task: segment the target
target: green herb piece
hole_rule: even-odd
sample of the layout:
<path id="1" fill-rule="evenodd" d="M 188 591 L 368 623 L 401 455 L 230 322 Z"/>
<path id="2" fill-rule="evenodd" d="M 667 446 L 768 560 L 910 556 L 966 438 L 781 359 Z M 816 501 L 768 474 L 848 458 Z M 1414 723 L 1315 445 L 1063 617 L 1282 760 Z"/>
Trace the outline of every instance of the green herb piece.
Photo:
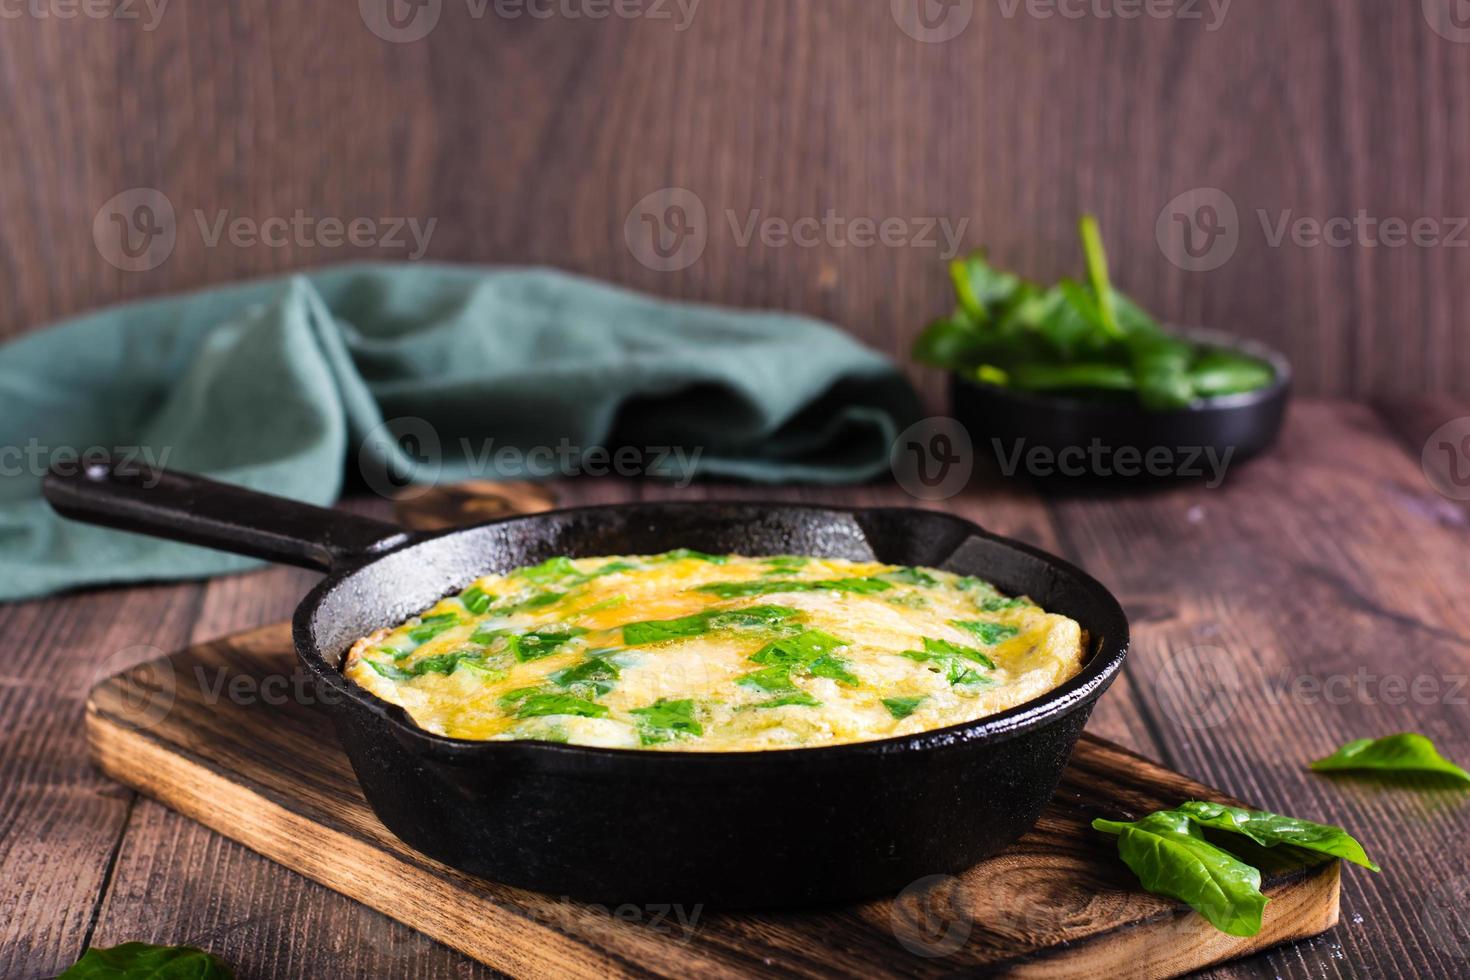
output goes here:
<path id="1" fill-rule="evenodd" d="M 985 621 L 973 621 L 951 620 L 950 625 L 956 626 L 969 632 L 986 645 L 992 645 L 1013 637 L 1019 634 L 1020 630 L 1016 626 L 1001 624 Z"/>
<path id="2" fill-rule="evenodd" d="M 701 635 L 709 631 L 709 614 L 694 614 L 676 619 L 627 623 L 622 628 L 623 644 L 630 646 L 638 646 Z"/>
<path id="3" fill-rule="evenodd" d="M 892 584 L 878 577 L 805 581 L 795 580 L 767 579 L 710 583 L 697 587 L 697 591 L 706 592 L 725 598 L 735 598 L 763 594 L 788 592 L 833 591 L 860 593 L 871 593 L 885 591 L 892 588 Z"/>
<path id="4" fill-rule="evenodd" d="M 1185 813 L 1164 810 L 1132 823 L 1094 819 L 1093 828 L 1118 836 L 1118 854 L 1148 891 L 1185 901 L 1221 931 L 1238 936 L 1254 936 L 1260 931 L 1262 914 L 1267 900 L 1260 890 L 1261 872 L 1204 839 L 1201 830 Z"/>
<path id="5" fill-rule="evenodd" d="M 395 681 L 408 681 L 431 673 L 443 675 L 449 675 L 462 665 L 475 664 L 484 664 L 485 654 L 480 650 L 461 650 L 459 651 L 442 653 L 422 658 L 403 667 L 371 660 L 366 661 L 380 675 Z"/>
<path id="6" fill-rule="evenodd" d="M 954 581 L 954 586 L 963 591 L 977 594 L 981 597 L 999 597 L 999 592 L 992 584 L 982 579 L 971 576 L 963 576 Z"/>
<path id="7" fill-rule="evenodd" d="M 990 687 L 997 683 L 994 679 L 980 674 L 959 660 L 953 659 L 948 662 L 946 669 L 946 679 L 951 686 Z"/>
<path id="8" fill-rule="evenodd" d="M 519 719 L 548 716 L 563 715 L 598 718 L 606 716 L 609 712 L 608 707 L 572 695 L 548 693 L 533 693 L 519 701 L 515 717 Z"/>
<path id="9" fill-rule="evenodd" d="M 940 581 L 932 575 L 920 569 L 912 567 L 901 567 L 891 572 L 881 573 L 878 577 L 888 582 L 926 587 L 936 587 Z"/>
<path id="10" fill-rule="evenodd" d="M 807 630 L 795 636 L 776 640 L 763 647 L 749 658 L 752 662 L 770 665 L 807 665 L 846 645 L 846 641 L 819 630 Z"/>
<path id="11" fill-rule="evenodd" d="M 197 948 L 188 946 L 165 946 L 136 942 L 129 942 L 108 948 L 88 948 L 76 963 L 60 975 L 58 980 L 234 980 L 235 973 L 218 957 Z"/>
<path id="12" fill-rule="evenodd" d="M 894 719 L 901 720 L 911 715 L 927 697 L 923 696 L 916 696 L 914 697 L 905 697 L 885 698 L 881 701 Z"/>
<path id="13" fill-rule="evenodd" d="M 460 601 L 471 614 L 478 615 L 484 614 L 496 597 L 485 592 L 480 586 L 474 585 L 462 592 L 459 597 Z"/>
<path id="14" fill-rule="evenodd" d="M 568 556 L 558 556 L 547 559 L 539 564 L 522 568 L 514 572 L 515 575 L 541 585 L 549 584 L 569 578 L 581 578 L 582 574 Z"/>
<path id="15" fill-rule="evenodd" d="M 498 699 L 498 703 L 501 708 L 510 708 L 524 701 L 531 696 L 543 693 L 553 693 L 540 686 L 527 686 L 510 691 L 504 694 Z"/>
<path id="16" fill-rule="evenodd" d="M 781 572 L 795 571 L 805 567 L 809 563 L 810 559 L 800 556 L 776 556 L 763 559 L 763 563 L 771 570 L 770 574 Z"/>
<path id="17" fill-rule="evenodd" d="M 639 566 L 633 563 L 624 561 L 612 561 L 597 568 L 591 573 L 592 577 L 600 577 L 630 571 L 638 570 Z"/>
<path id="18" fill-rule="evenodd" d="M 566 596 L 566 592 L 547 591 L 535 593 L 524 599 L 492 607 L 495 616 L 505 616 L 517 613 L 541 609 L 556 603 Z"/>
<path id="19" fill-rule="evenodd" d="M 1010 598 L 995 596 L 976 601 L 976 606 L 979 611 L 992 613 L 1031 605 L 1026 599 L 1018 597 Z"/>
<path id="20" fill-rule="evenodd" d="M 643 708 L 632 709 L 630 714 L 638 717 L 638 727 L 642 744 L 659 744 L 681 737 L 697 737 L 703 734 L 702 727 L 695 717 L 695 701 L 687 699 L 672 701 L 661 699 L 653 704 Z"/>
<path id="21" fill-rule="evenodd" d="M 760 605 L 737 610 L 710 611 L 670 620 L 637 622 L 623 625 L 623 641 L 626 645 L 635 646 L 700 635 L 712 631 L 743 628 L 776 629 L 800 617 L 799 611 L 788 607 L 769 605 Z"/>
<path id="22" fill-rule="evenodd" d="M 688 559 L 697 560 L 717 565 L 727 563 L 729 556 L 712 554 L 687 548 L 679 548 L 664 553 L 658 556 L 660 560 L 673 561 Z"/>
<path id="23" fill-rule="evenodd" d="M 584 628 L 572 626 L 545 628 L 521 634 L 510 634 L 506 636 L 508 647 L 519 662 L 528 662 L 552 655 L 562 646 L 587 632 Z"/>
<path id="24" fill-rule="evenodd" d="M 1442 756 L 1429 738 L 1415 733 L 1400 733 L 1377 739 L 1362 739 L 1351 741 L 1329 756 L 1310 763 L 1310 770 L 1321 772 L 1352 771 L 1368 771 L 1398 773 L 1428 773 L 1446 776 L 1470 784 L 1470 773 Z"/>
<path id="25" fill-rule="evenodd" d="M 736 681 L 739 685 L 772 693 L 794 691 L 798 690 L 790 676 L 790 668 L 786 666 L 773 666 L 738 677 Z"/>
<path id="26" fill-rule="evenodd" d="M 860 679 L 849 670 L 850 665 L 847 661 L 831 656 L 823 656 L 810 663 L 807 668 L 812 676 L 832 679 L 846 686 L 853 687 L 860 686 Z"/>
<path id="27" fill-rule="evenodd" d="M 1189 801 L 1176 808 L 1194 822 L 1206 827 L 1241 834 L 1265 847 L 1286 844 L 1344 859 L 1377 872 L 1381 868 L 1368 858 L 1360 844 L 1342 828 L 1262 811 L 1254 811 L 1209 802 Z"/>
<path id="28" fill-rule="evenodd" d="M 823 704 L 811 695 L 799 690 L 794 692 L 782 694 L 775 698 L 749 706 L 758 709 L 772 708 L 784 706 L 796 706 L 819 707 Z"/>
<path id="29" fill-rule="evenodd" d="M 920 662 L 961 658 L 977 663 L 989 669 L 995 669 L 997 665 L 989 656 L 977 649 L 956 644 L 946 640 L 926 637 L 922 639 L 923 651 L 906 651 L 901 655 Z"/>
<path id="30" fill-rule="evenodd" d="M 459 618 L 456 613 L 448 612 L 420 618 L 419 623 L 408 630 L 408 636 L 415 644 L 422 644 L 444 632 L 458 624 Z"/>
<path id="31" fill-rule="evenodd" d="M 583 693 L 590 692 L 595 695 L 607 694 L 620 678 L 620 671 L 617 665 L 608 660 L 598 659 L 590 659 L 580 664 L 553 673 L 548 677 L 553 683 L 565 688 L 573 688 Z"/>

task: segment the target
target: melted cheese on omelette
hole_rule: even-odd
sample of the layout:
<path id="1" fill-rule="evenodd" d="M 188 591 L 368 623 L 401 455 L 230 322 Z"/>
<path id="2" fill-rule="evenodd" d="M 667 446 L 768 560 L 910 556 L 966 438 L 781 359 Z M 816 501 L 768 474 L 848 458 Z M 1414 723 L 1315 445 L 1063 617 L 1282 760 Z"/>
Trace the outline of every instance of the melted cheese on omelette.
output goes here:
<path id="1" fill-rule="evenodd" d="M 382 630 L 355 643 L 343 668 L 347 676 L 384 700 L 400 706 L 425 730 L 463 739 L 532 739 L 611 747 L 698 751 L 779 749 L 889 738 L 970 721 L 1033 700 L 1080 671 L 1084 639 L 1076 621 L 1044 611 L 1025 598 L 1007 598 L 981 580 L 932 569 L 792 556 L 754 557 L 708 555 L 684 549 L 660 555 L 551 560 L 502 575 L 487 576 L 397 628 Z"/>

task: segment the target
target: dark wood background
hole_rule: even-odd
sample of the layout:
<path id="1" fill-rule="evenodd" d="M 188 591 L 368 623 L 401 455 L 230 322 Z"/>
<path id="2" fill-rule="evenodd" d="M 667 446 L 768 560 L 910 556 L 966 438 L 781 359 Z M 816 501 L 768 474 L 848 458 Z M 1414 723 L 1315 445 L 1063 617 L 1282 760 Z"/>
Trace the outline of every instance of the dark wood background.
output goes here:
<path id="1" fill-rule="evenodd" d="M 1077 269 L 1074 220 L 1083 208 L 1100 214 L 1123 286 L 1171 320 L 1224 327 L 1278 344 L 1295 360 L 1305 392 L 1345 394 L 1468 388 L 1470 337 L 1459 318 L 1470 302 L 1470 234 L 1456 247 L 1270 247 L 1258 216 L 1434 218 L 1448 234 L 1470 207 L 1470 46 L 1436 34 L 1420 0 L 1234 1 L 1219 24 L 1206 0 L 1191 8 L 1200 19 L 1036 18 L 1002 0 L 976 0 L 965 32 L 945 43 L 920 43 L 902 32 L 887 0 L 701 0 L 684 30 L 677 6 L 669 19 L 505 18 L 476 0 L 435 0 L 441 19 L 423 41 L 391 44 L 368 30 L 357 3 L 254 4 L 169 0 L 156 19 L 141 0 L 116 0 L 124 17 L 61 19 L 61 0 L 36 0 L 49 15 L 0 18 L 0 291 L 0 338 L 102 303 L 354 258 L 403 259 L 405 248 L 205 245 L 193 214 L 437 219 L 427 258 L 486 263 L 549 263 L 667 295 L 800 310 L 839 322 L 876 347 L 900 355 L 921 323 L 950 302 L 935 249 L 738 246 L 724 215 L 821 216 L 969 218 L 966 245 L 988 245 L 999 260 L 1041 277 Z M 658 272 L 640 265 L 623 242 L 623 220 L 643 196 L 668 185 L 690 188 L 708 207 L 710 240 L 702 259 L 682 272 Z M 1155 240 L 1155 219 L 1174 196 L 1197 187 L 1220 187 L 1239 207 L 1239 251 L 1219 270 L 1186 273 L 1167 262 Z M 121 272 L 102 259 L 92 237 L 93 215 L 118 192 L 141 185 L 163 192 L 177 210 L 177 245 L 165 263 L 147 272 Z"/>

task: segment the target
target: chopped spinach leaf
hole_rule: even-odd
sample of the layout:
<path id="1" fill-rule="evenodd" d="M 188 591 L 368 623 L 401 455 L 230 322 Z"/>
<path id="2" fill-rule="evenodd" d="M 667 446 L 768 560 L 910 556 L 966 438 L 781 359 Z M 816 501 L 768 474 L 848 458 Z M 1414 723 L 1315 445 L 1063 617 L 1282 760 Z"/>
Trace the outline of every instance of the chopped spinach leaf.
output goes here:
<path id="1" fill-rule="evenodd" d="M 670 701 L 661 699 L 653 704 L 643 708 L 632 709 L 630 714 L 638 717 L 638 725 L 641 742 L 646 745 L 668 742 L 678 737 L 697 737 L 703 734 L 703 729 L 695 716 L 695 701 L 688 699 Z"/>
<path id="2" fill-rule="evenodd" d="M 1015 626 L 983 621 L 950 620 L 950 624 L 965 630 L 969 632 L 986 645 L 992 645 L 1015 636 L 1021 631 Z"/>
<path id="3" fill-rule="evenodd" d="M 819 630 L 807 630 L 795 636 L 779 639 L 763 647 L 749 658 L 752 662 L 769 665 L 806 665 L 846 645 L 846 641 Z"/>
<path id="4" fill-rule="evenodd" d="M 797 691 L 782 694 L 775 698 L 749 706 L 757 709 L 772 708 L 792 705 L 797 706 L 820 707 L 823 703 L 804 691 Z"/>
<path id="5" fill-rule="evenodd" d="M 738 677 L 736 683 L 740 685 L 773 693 L 798 690 L 790 676 L 790 668 L 786 666 L 773 666 Z"/>
<path id="6" fill-rule="evenodd" d="M 499 707 L 509 708 L 520 703 L 533 695 L 547 693 L 542 686 L 527 686 L 510 691 L 502 695 L 498 700 Z"/>
<path id="7" fill-rule="evenodd" d="M 637 622 L 623 625 L 623 640 L 626 645 L 635 646 L 700 635 L 712 631 L 741 628 L 777 628 L 801 616 L 797 610 L 782 606 L 760 605 L 737 610 L 710 611 L 670 620 Z"/>
<path id="8" fill-rule="evenodd" d="M 808 665 L 809 672 L 814 676 L 832 679 L 846 686 L 855 687 L 860 685 L 859 678 L 850 672 L 848 662 L 836 657 L 828 655 L 820 657 Z"/>
<path id="9" fill-rule="evenodd" d="M 933 587 L 939 585 L 939 580 L 932 575 L 918 568 L 910 567 L 901 567 L 893 571 L 880 574 L 878 577 L 889 582 L 926 587 Z"/>
<path id="10" fill-rule="evenodd" d="M 727 563 L 728 557 L 724 555 L 717 555 L 687 548 L 679 548 L 664 553 L 658 556 L 660 560 L 669 561 L 674 561 L 687 559 L 696 560 L 718 565 Z"/>
<path id="11" fill-rule="evenodd" d="M 763 579 L 710 583 L 697 587 L 697 591 L 706 592 L 725 598 L 788 592 L 827 591 L 870 593 L 885 591 L 892 588 L 892 584 L 877 577 L 803 581 L 799 580 Z"/>
<path id="12" fill-rule="evenodd" d="M 461 602 L 469 612 L 475 615 L 480 615 L 485 613 L 496 597 L 487 593 L 476 584 L 462 592 L 459 597 Z"/>
<path id="13" fill-rule="evenodd" d="M 572 626 L 544 628 L 522 634 L 510 634 L 506 636 L 508 647 L 519 662 L 527 662 L 543 658 L 553 654 L 561 647 L 577 637 L 586 633 L 585 629 Z"/>
<path id="14" fill-rule="evenodd" d="M 598 695 L 608 693 L 620 677 L 620 671 L 617 665 L 608 660 L 590 659 L 580 664 L 552 673 L 548 678 L 561 687 L 593 692 Z"/>
<path id="15" fill-rule="evenodd" d="M 990 613 L 998 612 L 1014 608 L 1023 607 L 1031 605 L 1026 599 L 1018 597 L 1012 598 L 994 596 L 977 600 L 975 605 L 979 611 Z"/>
<path id="16" fill-rule="evenodd" d="M 485 656 L 483 651 L 476 649 L 442 653 L 422 658 L 403 667 L 370 660 L 366 662 L 381 675 L 395 681 L 407 681 L 433 673 L 447 676 L 461 666 L 475 663 L 484 664 Z"/>
<path id="17" fill-rule="evenodd" d="M 800 556 L 775 556 L 762 560 L 764 564 L 771 570 L 768 574 L 799 570 L 807 565 L 811 559 Z"/>
<path id="18" fill-rule="evenodd" d="M 456 613 L 447 612 L 421 618 L 419 623 L 408 630 L 408 637 L 417 644 L 422 644 L 444 632 L 458 624 L 459 618 Z"/>
<path id="19" fill-rule="evenodd" d="M 927 697 L 925 696 L 915 696 L 913 697 L 898 697 L 882 699 L 882 702 L 894 719 L 901 720 L 911 715 Z"/>
<path id="20" fill-rule="evenodd" d="M 516 712 L 517 719 L 559 715 L 568 715 L 597 718 L 604 717 L 609 713 L 609 709 L 604 705 L 567 694 L 543 693 L 533 693 L 520 700 Z"/>

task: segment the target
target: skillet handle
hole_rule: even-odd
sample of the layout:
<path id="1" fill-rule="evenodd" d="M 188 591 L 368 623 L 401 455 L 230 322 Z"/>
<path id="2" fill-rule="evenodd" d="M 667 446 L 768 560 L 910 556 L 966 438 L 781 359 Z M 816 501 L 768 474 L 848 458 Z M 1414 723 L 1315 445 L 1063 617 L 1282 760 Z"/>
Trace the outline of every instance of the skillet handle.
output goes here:
<path id="1" fill-rule="evenodd" d="M 55 463 L 43 480 L 43 495 L 60 515 L 85 522 L 324 571 L 373 555 L 409 540 L 412 535 L 395 525 L 339 511 L 326 509 L 184 473 L 155 469 L 113 458 Z"/>

